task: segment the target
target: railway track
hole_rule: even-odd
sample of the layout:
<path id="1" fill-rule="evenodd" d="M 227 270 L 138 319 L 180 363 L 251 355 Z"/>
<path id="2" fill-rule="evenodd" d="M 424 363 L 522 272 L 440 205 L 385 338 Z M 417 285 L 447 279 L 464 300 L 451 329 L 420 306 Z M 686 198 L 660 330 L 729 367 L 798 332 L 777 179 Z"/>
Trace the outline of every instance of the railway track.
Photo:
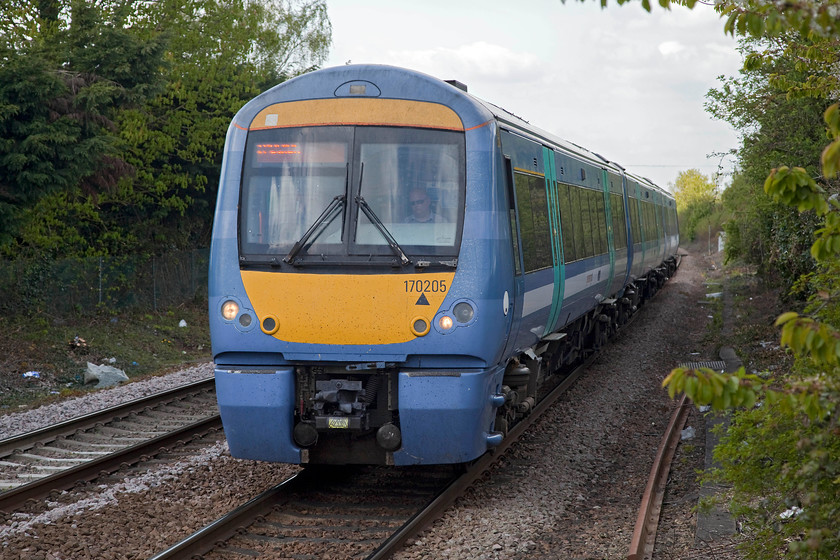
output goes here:
<path id="1" fill-rule="evenodd" d="M 168 549 L 154 556 L 151 560 L 219 559 L 253 557 L 306 559 L 332 557 L 378 560 L 388 558 L 444 512 L 477 479 L 487 472 L 495 461 L 566 392 L 600 354 L 595 353 L 557 383 L 539 402 L 532 412 L 511 428 L 500 445 L 456 473 L 443 467 L 403 469 L 377 467 L 355 468 L 308 468 L 292 478 L 270 489 Z M 644 527 L 642 542 L 655 538 L 655 521 L 661 496 L 654 496 L 640 514 Z M 667 479 L 667 463 L 659 468 L 656 479 L 657 489 L 661 488 L 663 468 Z M 679 436 L 679 429 L 671 428 L 668 445 L 672 454 L 674 431 Z M 637 548 L 632 560 L 641 559 L 645 549 Z M 679 419 L 671 421 L 675 426 L 685 418 L 681 412 Z M 677 410 L 684 411 L 686 407 L 682 405 Z"/>
<path id="2" fill-rule="evenodd" d="M 216 405 L 213 379 L 208 379 L 69 420 L 55 425 L 0 441 L 0 512 L 14 512 L 30 499 L 41 499 L 54 490 L 62 490 L 156 455 L 162 450 L 189 440 L 196 435 L 220 429 L 221 425 Z"/>
<path id="3" fill-rule="evenodd" d="M 691 402 L 684 393 L 675 407 L 656 454 L 642 499 L 628 554 L 627 560 L 649 560 L 653 556 L 659 519 L 673 458 L 680 440 L 680 435 L 687 418 Z M 681 363 L 679 367 L 694 369 L 705 367 L 721 371 L 727 367 L 724 361 L 713 361 L 715 362 Z"/>
<path id="4" fill-rule="evenodd" d="M 218 559 L 251 557 L 316 558 L 333 557 L 378 560 L 387 558 L 438 517 L 518 439 L 583 373 L 595 355 L 562 379 L 533 410 L 510 430 L 501 445 L 465 467 L 442 466 L 405 468 L 385 467 L 311 467 L 265 492 L 182 541 L 154 556 L 152 560 Z"/>

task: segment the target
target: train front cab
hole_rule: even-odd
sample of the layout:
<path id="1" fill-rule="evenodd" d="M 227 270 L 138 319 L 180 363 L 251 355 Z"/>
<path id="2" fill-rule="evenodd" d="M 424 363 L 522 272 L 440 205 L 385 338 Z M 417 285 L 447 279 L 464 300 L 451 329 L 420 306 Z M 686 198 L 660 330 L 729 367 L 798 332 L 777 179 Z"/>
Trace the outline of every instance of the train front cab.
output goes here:
<path id="1" fill-rule="evenodd" d="M 496 191 L 492 116 L 449 85 L 415 74 L 376 69 L 367 72 L 349 67 L 313 73 L 284 84 L 244 107 L 229 130 L 211 252 L 210 312 L 219 406 L 233 456 L 279 462 L 419 464 L 467 462 L 500 441 L 493 428 L 503 370 L 498 361 L 510 322 L 502 293 L 513 288 L 497 284 L 498 277 L 512 278 L 511 242 L 496 231 L 497 215 L 507 218 L 503 194 Z M 406 220 L 420 191 L 429 194 L 442 219 L 417 225 Z M 388 99 L 388 91 L 411 79 L 413 99 Z M 297 100 L 320 90 L 323 99 Z M 365 89 L 377 96 L 349 95 Z M 308 197 L 299 197 L 303 183 Z"/>

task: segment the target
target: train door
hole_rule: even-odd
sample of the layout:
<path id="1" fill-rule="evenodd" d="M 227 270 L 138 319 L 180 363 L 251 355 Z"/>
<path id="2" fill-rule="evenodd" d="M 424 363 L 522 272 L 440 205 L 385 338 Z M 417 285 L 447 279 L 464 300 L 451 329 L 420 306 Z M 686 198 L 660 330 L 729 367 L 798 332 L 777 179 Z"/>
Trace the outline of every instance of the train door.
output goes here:
<path id="1" fill-rule="evenodd" d="M 629 253 L 628 249 L 627 224 L 625 206 L 623 177 L 612 170 L 605 170 L 605 194 L 608 204 L 608 224 L 610 224 L 610 234 L 611 266 L 613 270 L 611 277 L 610 287 L 606 293 L 611 294 L 617 293 L 627 282 Z"/>
<path id="2" fill-rule="evenodd" d="M 547 335 L 553 331 L 557 326 L 563 301 L 565 285 L 565 274 L 560 205 L 558 190 L 556 163 L 553 149 L 543 147 L 543 157 L 545 164 L 545 176 L 548 204 L 548 208 L 552 254 L 552 267 L 554 275 L 554 288 L 549 318 L 544 329 L 543 336 Z"/>
<path id="3" fill-rule="evenodd" d="M 533 345 L 545 334 L 553 307 L 553 300 L 556 292 L 555 281 L 555 256 L 553 246 L 546 174 L 552 174 L 551 168 L 546 169 L 544 158 L 544 148 L 541 144 L 509 131 L 501 130 L 503 155 L 510 160 L 511 172 L 517 219 L 522 273 L 521 318 L 519 338 L 515 343 L 515 349 L 522 349 Z"/>
<path id="4" fill-rule="evenodd" d="M 665 213 L 664 198 L 660 192 L 655 193 L 654 202 L 656 210 L 656 219 L 657 229 L 656 233 L 657 243 L 657 254 L 658 256 L 655 265 L 657 265 L 663 261 L 665 257 L 667 240 L 666 238 Z"/>
<path id="5" fill-rule="evenodd" d="M 645 252 L 645 234 L 643 224 L 643 205 L 641 201 L 641 188 L 637 181 L 628 181 L 628 202 L 632 228 L 633 261 L 632 276 L 636 278 L 644 274 Z"/>
<path id="6" fill-rule="evenodd" d="M 619 176 L 620 186 L 621 210 L 624 214 L 625 219 L 624 224 L 624 242 L 626 249 L 626 268 L 622 286 L 626 286 L 631 281 L 632 271 L 634 263 L 632 216 L 630 210 L 630 185 L 626 175 L 623 173 Z"/>
<path id="7" fill-rule="evenodd" d="M 507 357 L 516 350 L 517 334 L 520 330 L 522 318 L 522 304 L 524 293 L 524 281 L 522 255 L 521 235 L 519 222 L 516 211 L 516 194 L 514 184 L 513 164 L 510 156 L 505 155 L 500 158 L 503 166 L 501 174 L 507 203 L 507 219 L 510 229 L 510 236 L 512 248 L 514 277 L 513 282 L 513 293 L 504 292 L 503 308 L 510 319 L 510 328 L 505 349 L 502 355 Z"/>
<path id="8" fill-rule="evenodd" d="M 608 273 L 606 294 L 613 294 L 613 283 L 615 278 L 616 266 L 616 250 L 614 224 L 612 214 L 613 213 L 610 196 L 611 192 L 611 178 L 607 170 L 601 170 L 603 190 L 605 230 L 609 260 L 609 269 Z"/>

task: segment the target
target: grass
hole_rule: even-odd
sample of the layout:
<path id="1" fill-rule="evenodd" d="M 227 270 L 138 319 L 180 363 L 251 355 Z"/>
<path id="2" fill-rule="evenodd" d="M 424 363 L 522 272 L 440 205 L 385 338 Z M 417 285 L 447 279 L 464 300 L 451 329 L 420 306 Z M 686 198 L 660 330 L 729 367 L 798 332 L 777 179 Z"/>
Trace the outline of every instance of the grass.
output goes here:
<path id="1" fill-rule="evenodd" d="M 112 365 L 124 371 L 130 379 L 137 379 L 170 371 L 188 364 L 211 360 L 209 331 L 206 305 L 195 304 L 157 312 L 130 311 L 114 315 L 104 314 L 89 317 L 57 318 L 43 312 L 27 316 L 0 316 L 0 370 L 0 414 L 31 407 L 59 398 L 92 390 L 91 386 L 83 384 L 87 362 Z M 23 377 L 26 372 L 37 372 L 39 377 Z M 186 322 L 186 327 L 178 326 L 182 320 Z"/>

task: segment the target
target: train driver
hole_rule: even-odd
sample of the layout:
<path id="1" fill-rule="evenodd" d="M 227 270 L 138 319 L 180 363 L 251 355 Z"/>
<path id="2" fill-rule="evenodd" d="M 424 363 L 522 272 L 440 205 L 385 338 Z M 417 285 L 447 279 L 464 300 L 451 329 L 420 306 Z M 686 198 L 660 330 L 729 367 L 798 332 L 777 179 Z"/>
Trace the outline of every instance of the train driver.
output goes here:
<path id="1" fill-rule="evenodd" d="M 409 194 L 410 208 L 410 213 L 406 219 L 406 223 L 440 223 L 444 220 L 432 209 L 432 201 L 426 189 L 421 187 L 411 189 Z"/>

